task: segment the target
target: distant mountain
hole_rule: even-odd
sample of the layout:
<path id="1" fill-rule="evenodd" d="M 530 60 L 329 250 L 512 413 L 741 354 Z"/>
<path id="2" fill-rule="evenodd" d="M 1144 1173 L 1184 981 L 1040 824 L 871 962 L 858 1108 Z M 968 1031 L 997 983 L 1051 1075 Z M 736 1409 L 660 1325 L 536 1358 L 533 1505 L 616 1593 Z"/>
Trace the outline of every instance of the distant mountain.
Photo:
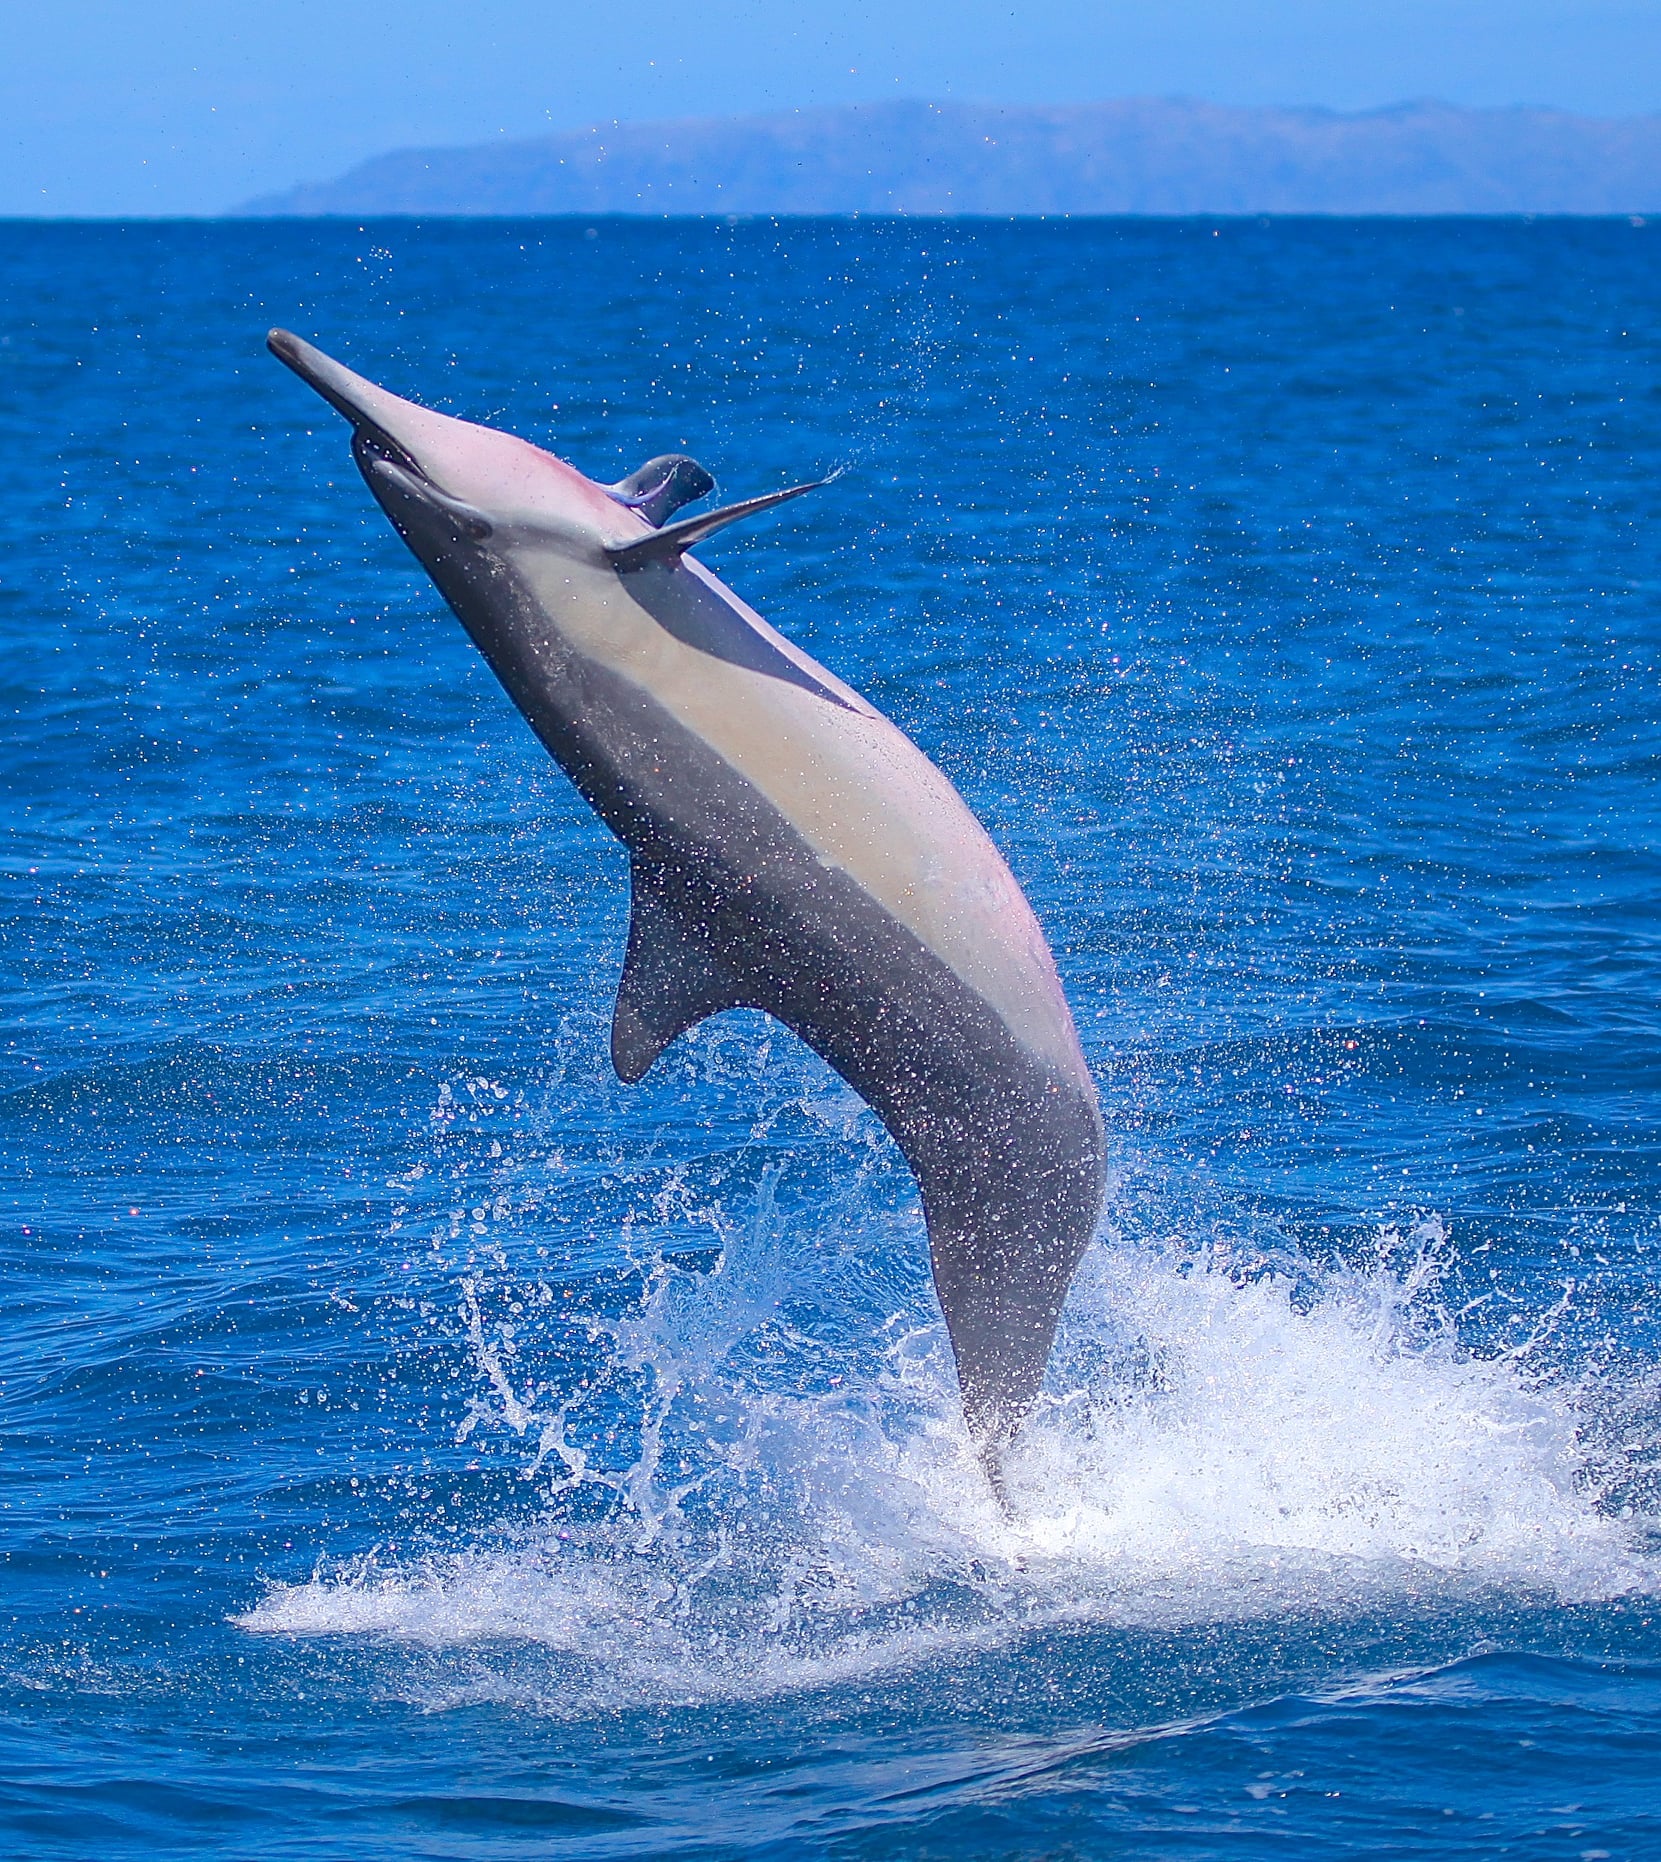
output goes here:
<path id="1" fill-rule="evenodd" d="M 1353 114 L 1313 109 L 1233 108 L 1186 100 L 1132 100 L 1040 108 L 896 102 L 736 118 L 612 124 L 532 140 L 395 152 L 367 161 L 339 178 L 252 200 L 236 211 L 244 215 L 871 214 L 1614 214 L 1661 211 L 1661 116 L 1602 119 L 1531 107 L 1474 110 L 1417 102 Z"/>

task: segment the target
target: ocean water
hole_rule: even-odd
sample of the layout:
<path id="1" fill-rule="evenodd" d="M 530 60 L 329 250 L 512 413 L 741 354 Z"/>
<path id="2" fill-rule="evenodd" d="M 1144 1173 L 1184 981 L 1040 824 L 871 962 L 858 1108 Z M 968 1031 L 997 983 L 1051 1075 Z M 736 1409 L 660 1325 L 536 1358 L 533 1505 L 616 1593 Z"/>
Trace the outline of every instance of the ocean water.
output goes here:
<path id="1" fill-rule="evenodd" d="M 1661 1857 L 1661 791 L 1661 227 L 1618 222 L 639 223 L 0 225 L 0 1246 L 0 1852 L 9 1857 L 504 1858 Z M 867 1109 L 795 1041 L 754 1014 L 709 1022 L 629 1090 L 605 1058 L 627 910 L 624 859 L 540 750 L 357 481 L 341 424 L 261 349 L 281 322 L 403 393 L 526 433 L 602 479 L 681 447 L 737 497 L 845 466 L 835 485 L 702 551 L 759 610 L 889 712 L 954 778 L 1005 850 L 1049 932 L 1106 1106 L 1113 1188 L 1000 1514 L 965 1449 L 911 1181 Z"/>

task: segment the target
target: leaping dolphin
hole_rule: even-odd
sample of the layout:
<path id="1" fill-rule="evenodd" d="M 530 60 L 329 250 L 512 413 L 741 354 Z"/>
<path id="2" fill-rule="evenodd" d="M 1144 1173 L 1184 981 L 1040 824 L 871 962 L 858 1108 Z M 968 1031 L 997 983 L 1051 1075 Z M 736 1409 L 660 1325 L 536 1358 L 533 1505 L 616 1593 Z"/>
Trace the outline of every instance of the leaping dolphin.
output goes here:
<path id="1" fill-rule="evenodd" d="M 610 1041 L 622 1080 L 639 1081 L 670 1042 L 708 1016 L 736 1006 L 764 1009 L 819 1053 L 879 1114 L 920 1184 L 935 1282 L 956 1362 L 965 1420 L 993 1481 L 1040 1385 L 1065 1294 L 1101 1208 L 1104 1141 L 1097 1097 L 1044 935 L 1001 855 L 945 776 L 867 701 L 776 632 L 686 551 L 726 524 L 814 488 L 806 484 L 673 522 L 675 512 L 714 489 L 710 475 L 688 458 L 665 455 L 609 488 L 524 440 L 405 402 L 280 329 L 268 347 L 353 424 L 353 455 L 369 487 L 546 747 L 630 855 L 633 915 Z"/>

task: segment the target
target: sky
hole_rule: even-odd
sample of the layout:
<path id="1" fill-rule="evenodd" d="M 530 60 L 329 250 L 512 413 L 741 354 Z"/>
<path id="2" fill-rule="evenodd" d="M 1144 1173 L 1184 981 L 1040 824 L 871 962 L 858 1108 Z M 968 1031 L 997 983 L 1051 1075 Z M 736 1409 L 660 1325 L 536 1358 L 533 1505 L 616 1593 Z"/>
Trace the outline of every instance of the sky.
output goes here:
<path id="1" fill-rule="evenodd" d="M 1543 104 L 1603 115 L 1661 111 L 1661 0 L 822 0 L 634 0 L 626 7 L 595 0 L 288 0 L 5 0 L 0 9 L 0 215 L 210 215 L 257 193 L 330 176 L 387 149 L 513 139 L 615 119 L 724 115 L 893 97 L 1040 103 L 1144 95 L 1197 97 L 1225 103 L 1368 107 L 1427 96 L 1466 105 Z"/>

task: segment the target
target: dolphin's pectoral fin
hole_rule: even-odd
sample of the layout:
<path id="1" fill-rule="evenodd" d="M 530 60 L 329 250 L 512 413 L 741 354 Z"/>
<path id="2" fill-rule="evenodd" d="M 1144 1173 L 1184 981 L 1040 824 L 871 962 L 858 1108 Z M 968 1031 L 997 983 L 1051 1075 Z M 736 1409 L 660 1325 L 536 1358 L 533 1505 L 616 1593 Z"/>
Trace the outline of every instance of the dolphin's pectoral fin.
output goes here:
<path id="1" fill-rule="evenodd" d="M 732 1007 L 753 1006 L 755 998 L 717 953 L 715 939 L 691 916 L 670 903 L 670 882 L 662 867 L 637 857 L 631 868 L 633 900 L 628 950 L 614 1010 L 611 1047 L 614 1068 L 624 1083 L 638 1082 L 672 1041 L 710 1015 Z"/>
<path id="2" fill-rule="evenodd" d="M 829 484 L 842 473 L 838 470 L 825 478 L 729 505 L 708 513 L 669 524 L 650 535 L 623 544 L 607 546 L 606 554 L 619 572 L 626 573 L 661 563 L 673 564 L 686 549 L 732 523 Z"/>

